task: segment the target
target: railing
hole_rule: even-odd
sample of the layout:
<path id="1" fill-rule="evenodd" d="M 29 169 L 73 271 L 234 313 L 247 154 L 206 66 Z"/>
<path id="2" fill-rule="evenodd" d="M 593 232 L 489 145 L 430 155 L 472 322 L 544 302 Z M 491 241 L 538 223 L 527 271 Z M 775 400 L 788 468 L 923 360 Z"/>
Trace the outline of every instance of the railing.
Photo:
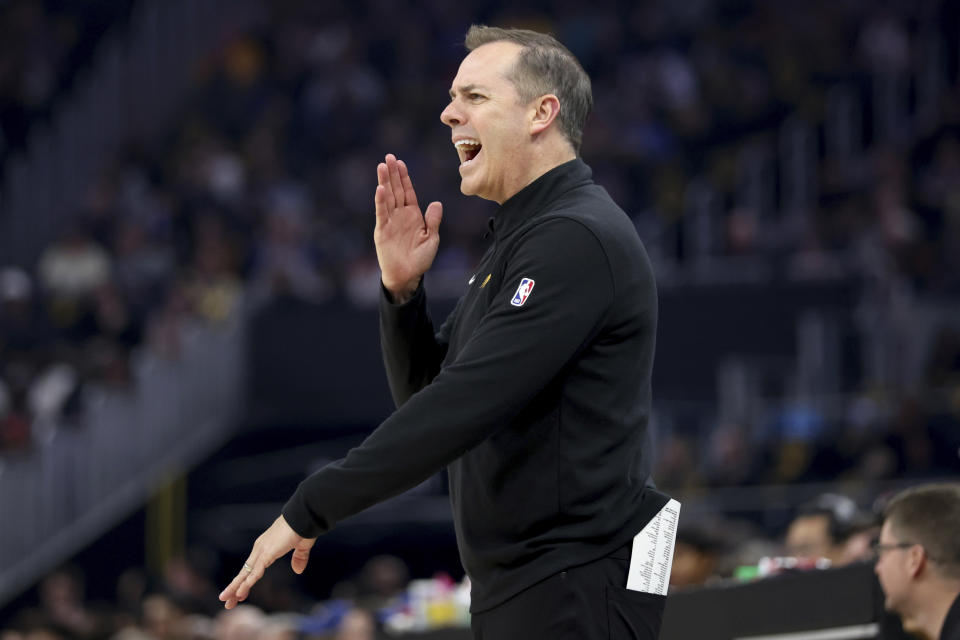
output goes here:
<path id="1" fill-rule="evenodd" d="M 162 129 L 186 94 L 198 61 L 218 49 L 232 36 L 248 29 L 262 19 L 265 4 L 259 0 L 141 0 L 132 9 L 129 27 L 124 33 L 115 33 L 102 40 L 89 68 L 77 78 L 75 90 L 55 107 L 49 123 L 35 123 L 23 153 L 9 158 L 0 191 L 0 264 L 17 264 L 28 268 L 51 237 L 78 213 L 92 184 L 124 144 L 149 138 Z"/>
<path id="2" fill-rule="evenodd" d="M 29 453 L 10 458 L 0 458 L 0 605 L 135 509 L 165 477 L 187 469 L 225 440 L 235 422 L 243 379 L 244 323 L 239 313 L 227 324 L 215 327 L 197 324 L 186 325 L 181 332 L 182 355 L 175 361 L 144 352 L 137 358 L 134 387 L 127 392 L 90 389 L 81 425 L 52 431 L 52 436 Z"/>

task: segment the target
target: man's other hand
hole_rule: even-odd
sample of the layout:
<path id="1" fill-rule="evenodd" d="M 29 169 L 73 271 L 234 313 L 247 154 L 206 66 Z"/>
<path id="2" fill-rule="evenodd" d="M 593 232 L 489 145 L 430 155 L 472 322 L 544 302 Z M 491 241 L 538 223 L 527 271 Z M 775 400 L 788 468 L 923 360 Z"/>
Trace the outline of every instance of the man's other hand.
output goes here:
<path id="1" fill-rule="evenodd" d="M 295 573 L 299 574 L 303 572 L 307 564 L 310 550 L 316 542 L 316 538 L 303 538 L 296 534 L 281 515 L 255 542 L 251 553 L 238 574 L 219 596 L 226 609 L 231 609 L 248 597 L 251 588 L 263 576 L 265 569 L 293 549 L 291 565 Z"/>

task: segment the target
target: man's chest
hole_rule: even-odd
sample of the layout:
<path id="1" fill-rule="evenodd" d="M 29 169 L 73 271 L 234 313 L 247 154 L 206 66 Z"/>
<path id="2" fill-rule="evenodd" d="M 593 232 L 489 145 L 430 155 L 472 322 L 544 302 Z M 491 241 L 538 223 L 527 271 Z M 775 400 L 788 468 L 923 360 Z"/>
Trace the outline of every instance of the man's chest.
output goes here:
<path id="1" fill-rule="evenodd" d="M 471 337 L 478 329 L 484 319 L 503 294 L 501 290 L 504 270 L 505 266 L 502 253 L 496 246 L 491 246 L 480 261 L 468 280 L 467 289 L 463 295 L 461 310 L 451 331 L 449 347 L 444 364 L 449 364 L 457 358 Z"/>

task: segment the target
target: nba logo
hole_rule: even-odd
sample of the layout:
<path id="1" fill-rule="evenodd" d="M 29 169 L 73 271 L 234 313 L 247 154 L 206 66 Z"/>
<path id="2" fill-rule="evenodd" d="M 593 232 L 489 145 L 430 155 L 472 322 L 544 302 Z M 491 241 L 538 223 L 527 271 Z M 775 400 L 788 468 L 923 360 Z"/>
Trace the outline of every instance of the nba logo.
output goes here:
<path id="1" fill-rule="evenodd" d="M 522 278 L 517 290 L 511 301 L 511 305 L 519 307 L 523 305 L 530 295 L 534 287 L 535 281 L 529 278 Z"/>

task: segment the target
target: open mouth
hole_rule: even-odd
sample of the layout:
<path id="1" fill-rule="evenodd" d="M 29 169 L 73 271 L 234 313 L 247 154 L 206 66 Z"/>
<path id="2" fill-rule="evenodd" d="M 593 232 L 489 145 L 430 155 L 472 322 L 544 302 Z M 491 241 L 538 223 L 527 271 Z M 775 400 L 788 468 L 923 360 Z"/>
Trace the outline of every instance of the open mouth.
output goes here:
<path id="1" fill-rule="evenodd" d="M 477 139 L 461 139 L 454 143 L 462 166 L 467 165 L 475 160 L 482 148 L 482 144 Z"/>

